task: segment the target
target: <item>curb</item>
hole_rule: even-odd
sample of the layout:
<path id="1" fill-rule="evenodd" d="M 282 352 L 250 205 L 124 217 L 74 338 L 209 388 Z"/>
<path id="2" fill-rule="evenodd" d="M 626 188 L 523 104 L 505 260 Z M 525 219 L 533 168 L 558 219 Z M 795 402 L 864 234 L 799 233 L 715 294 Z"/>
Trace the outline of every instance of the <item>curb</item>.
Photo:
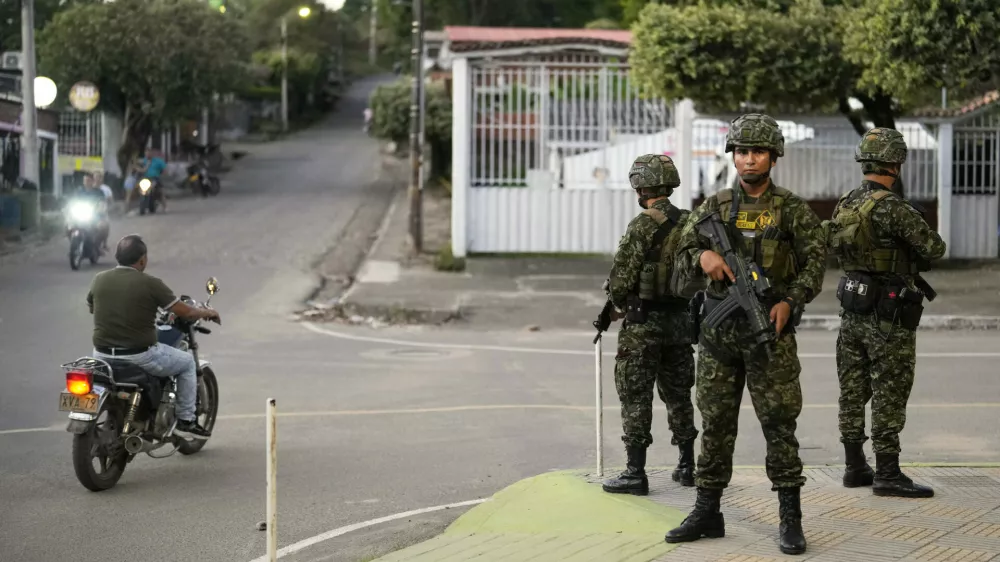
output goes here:
<path id="1" fill-rule="evenodd" d="M 994 316 L 959 315 L 925 315 L 921 319 L 919 330 L 924 331 L 967 330 L 1000 330 L 1000 317 Z M 800 330 L 821 330 L 834 331 L 839 329 L 841 322 L 839 315 L 803 315 L 800 323 L 796 328 Z"/>

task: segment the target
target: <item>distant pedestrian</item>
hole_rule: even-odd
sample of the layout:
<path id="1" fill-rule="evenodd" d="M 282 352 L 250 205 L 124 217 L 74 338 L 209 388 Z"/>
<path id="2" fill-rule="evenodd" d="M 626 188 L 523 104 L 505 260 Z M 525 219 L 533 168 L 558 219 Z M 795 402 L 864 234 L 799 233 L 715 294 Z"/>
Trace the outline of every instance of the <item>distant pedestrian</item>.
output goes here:
<path id="1" fill-rule="evenodd" d="M 364 122 L 363 131 L 367 133 L 370 131 L 371 122 L 373 118 L 373 110 L 369 107 L 364 108 Z"/>

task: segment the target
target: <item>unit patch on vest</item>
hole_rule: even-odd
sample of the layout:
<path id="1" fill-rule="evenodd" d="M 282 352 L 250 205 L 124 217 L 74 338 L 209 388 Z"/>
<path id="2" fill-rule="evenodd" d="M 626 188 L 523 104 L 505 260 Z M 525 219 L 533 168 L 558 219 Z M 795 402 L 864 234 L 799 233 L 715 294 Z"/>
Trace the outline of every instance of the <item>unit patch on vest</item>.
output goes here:
<path id="1" fill-rule="evenodd" d="M 757 228 L 762 230 L 767 227 L 774 224 L 774 219 L 769 210 L 764 210 L 757 218 L 756 222 Z"/>
<path id="2" fill-rule="evenodd" d="M 756 217 L 752 220 L 749 219 L 749 213 L 746 211 L 742 211 L 737 213 L 736 227 L 740 230 L 756 230 L 756 219 L 759 217 Z"/>

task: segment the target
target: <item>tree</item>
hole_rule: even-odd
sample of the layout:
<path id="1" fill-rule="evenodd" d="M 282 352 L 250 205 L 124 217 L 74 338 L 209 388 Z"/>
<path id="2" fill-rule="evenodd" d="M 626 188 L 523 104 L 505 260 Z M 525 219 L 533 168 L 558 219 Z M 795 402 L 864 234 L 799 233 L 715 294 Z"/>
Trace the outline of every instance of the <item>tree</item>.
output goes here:
<path id="1" fill-rule="evenodd" d="M 0 51 L 21 51 L 22 44 L 21 39 L 21 2 L 14 0 L 0 0 Z M 44 28 L 58 11 L 70 8 L 75 5 L 98 3 L 102 0 L 34 0 L 34 17 L 36 30 Z"/>
<path id="2" fill-rule="evenodd" d="M 145 144 L 154 127 L 193 115 L 210 101 L 215 93 L 229 93 L 239 87 L 246 75 L 250 53 L 246 34 L 238 21 L 227 17 L 200 0 L 118 0 L 106 3 L 77 5 L 57 14 L 39 36 L 39 68 L 59 84 L 63 92 L 76 81 L 89 80 L 99 87 L 102 108 L 124 116 L 123 145 L 117 154 L 123 170 Z"/>
<path id="3" fill-rule="evenodd" d="M 863 119 L 867 118 L 877 126 L 894 127 L 900 106 L 889 91 L 878 88 L 864 88 L 859 81 L 863 68 L 844 59 L 841 39 L 844 22 L 854 17 L 850 5 L 837 6 L 832 0 L 796 0 L 792 3 L 754 0 L 735 4 L 721 1 L 685 6 L 650 4 L 644 7 L 637 22 L 633 26 L 633 50 L 630 60 L 634 79 L 657 95 L 667 98 L 691 98 L 705 111 L 734 111 L 747 102 L 762 105 L 770 112 L 821 111 L 840 110 L 861 135 L 864 131 Z M 863 103 L 863 112 L 854 112 L 848 103 L 851 96 Z"/>
<path id="4" fill-rule="evenodd" d="M 846 20 L 845 58 L 863 67 L 859 82 L 865 87 L 891 89 L 900 95 L 913 98 L 919 97 L 928 85 L 958 89 L 989 84 L 996 88 L 1000 74 L 1000 11 L 995 0 L 868 0 L 860 5 L 852 17 Z"/>

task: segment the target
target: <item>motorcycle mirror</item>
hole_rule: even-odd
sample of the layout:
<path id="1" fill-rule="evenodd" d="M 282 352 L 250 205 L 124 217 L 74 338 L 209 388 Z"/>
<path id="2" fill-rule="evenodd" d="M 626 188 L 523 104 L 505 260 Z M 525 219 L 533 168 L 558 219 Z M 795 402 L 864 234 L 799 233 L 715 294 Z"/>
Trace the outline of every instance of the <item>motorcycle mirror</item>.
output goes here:
<path id="1" fill-rule="evenodd" d="M 214 277 L 210 277 L 206 284 L 206 289 L 209 295 L 213 295 L 218 292 L 219 288 L 217 279 Z"/>

